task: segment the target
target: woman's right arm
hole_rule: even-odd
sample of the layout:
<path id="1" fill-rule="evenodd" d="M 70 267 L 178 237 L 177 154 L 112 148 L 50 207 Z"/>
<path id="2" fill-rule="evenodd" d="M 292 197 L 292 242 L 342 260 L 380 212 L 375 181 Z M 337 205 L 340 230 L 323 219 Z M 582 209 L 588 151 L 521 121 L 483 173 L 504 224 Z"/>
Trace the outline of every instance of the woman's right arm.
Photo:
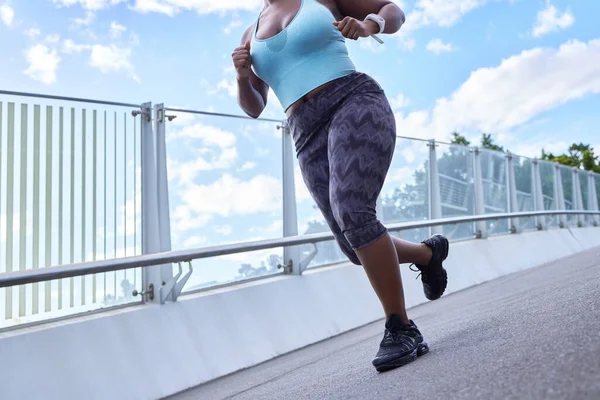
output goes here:
<path id="1" fill-rule="evenodd" d="M 250 36 L 253 31 L 252 25 L 244 32 L 241 42 L 241 46 L 235 49 L 232 55 L 234 66 L 236 70 L 238 91 L 238 102 L 243 111 L 249 116 L 253 118 L 258 118 L 264 110 L 267 103 L 268 89 L 268 85 L 254 74 L 251 68 L 252 62 L 250 55 Z"/>

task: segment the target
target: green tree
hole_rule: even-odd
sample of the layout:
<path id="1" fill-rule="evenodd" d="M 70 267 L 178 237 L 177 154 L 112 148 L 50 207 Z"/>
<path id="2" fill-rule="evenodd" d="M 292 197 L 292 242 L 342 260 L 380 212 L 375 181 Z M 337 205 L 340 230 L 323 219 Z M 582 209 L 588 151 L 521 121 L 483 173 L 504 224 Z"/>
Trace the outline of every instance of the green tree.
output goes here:
<path id="1" fill-rule="evenodd" d="M 495 144 L 490 134 L 483 133 L 482 135 L 481 142 L 481 147 L 491 150 L 503 152 L 505 152 L 504 147 L 499 145 Z"/>
<path id="2" fill-rule="evenodd" d="M 578 143 L 573 143 L 569 148 L 567 153 L 564 153 L 559 155 L 555 155 L 551 153 L 546 153 L 544 149 L 542 149 L 541 159 L 562 164 L 567 166 L 581 168 L 585 170 L 600 173 L 600 162 L 599 157 L 595 155 L 595 149 L 589 144 Z"/>

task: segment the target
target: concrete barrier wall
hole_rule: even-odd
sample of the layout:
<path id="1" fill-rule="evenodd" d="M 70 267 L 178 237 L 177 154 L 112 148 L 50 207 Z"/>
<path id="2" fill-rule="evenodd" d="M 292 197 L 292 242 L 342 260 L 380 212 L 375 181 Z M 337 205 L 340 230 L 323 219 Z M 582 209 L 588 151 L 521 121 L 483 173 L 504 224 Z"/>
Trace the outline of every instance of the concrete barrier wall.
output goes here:
<path id="1" fill-rule="evenodd" d="M 67 320 L 60 322 L 0 333 L 0 399 L 112 399 L 158 399 L 361 326 L 382 319 L 382 310 L 362 268 L 354 265 L 344 265 L 307 272 L 301 277 L 283 276 L 233 287 L 182 297 L 179 302 L 160 306 L 140 306 Z M 510 273 L 544 264 L 600 245 L 600 228 L 574 228 L 503 236 L 452 244 L 446 266 L 449 272 L 448 294 Z M 415 273 L 402 266 L 408 307 L 426 302 L 420 281 L 415 279 Z"/>

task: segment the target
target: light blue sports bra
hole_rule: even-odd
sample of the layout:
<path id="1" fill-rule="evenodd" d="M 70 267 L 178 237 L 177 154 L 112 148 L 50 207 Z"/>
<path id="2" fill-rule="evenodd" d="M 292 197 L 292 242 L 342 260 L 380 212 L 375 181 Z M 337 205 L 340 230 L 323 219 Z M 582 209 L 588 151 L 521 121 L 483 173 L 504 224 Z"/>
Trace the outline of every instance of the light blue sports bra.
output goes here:
<path id="1" fill-rule="evenodd" d="M 312 90 L 323 84 L 354 72 L 356 69 L 348 54 L 344 37 L 332 23 L 336 20 L 330 10 L 316 0 L 301 0 L 301 5 L 297 14 L 284 30 L 278 34 L 268 39 L 260 39 L 256 37 L 260 15 L 257 20 L 252 38 L 250 51 L 254 73 L 267 84 L 271 87 L 286 111 L 292 104 Z"/>

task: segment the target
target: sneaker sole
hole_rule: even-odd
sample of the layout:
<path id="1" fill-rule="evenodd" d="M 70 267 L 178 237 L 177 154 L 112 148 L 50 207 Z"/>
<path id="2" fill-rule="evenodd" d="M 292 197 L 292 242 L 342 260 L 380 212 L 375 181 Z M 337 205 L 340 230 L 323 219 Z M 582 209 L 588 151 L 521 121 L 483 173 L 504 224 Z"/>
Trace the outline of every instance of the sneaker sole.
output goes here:
<path id="1" fill-rule="evenodd" d="M 403 357 L 375 366 L 376 370 L 379 372 L 384 372 L 392 370 L 406 365 L 414 361 L 419 357 L 423 356 L 429 352 L 429 347 L 426 341 L 420 343 L 417 348 L 411 353 Z"/>
<path id="2" fill-rule="evenodd" d="M 444 244 L 444 253 L 442 259 L 443 262 L 447 259 L 449 252 L 449 242 L 447 238 L 443 235 L 439 234 L 433 235 L 435 237 L 439 237 Z M 437 300 L 442 297 L 447 287 L 447 283 L 448 279 L 447 276 L 447 272 L 442 266 L 442 273 L 445 284 L 439 296 L 432 298 L 428 298 L 428 300 L 432 301 Z"/>
<path id="3" fill-rule="evenodd" d="M 449 252 L 449 242 L 447 238 L 444 235 L 438 234 L 434 235 L 433 236 L 433 237 L 437 237 L 441 239 L 444 244 L 444 254 L 442 258 L 443 262 L 444 261 L 447 259 Z"/>
<path id="4" fill-rule="evenodd" d="M 418 356 L 418 348 L 411 353 L 407 355 L 375 366 L 376 370 L 379 372 L 384 372 L 398 368 L 408 364 L 416 360 Z"/>

